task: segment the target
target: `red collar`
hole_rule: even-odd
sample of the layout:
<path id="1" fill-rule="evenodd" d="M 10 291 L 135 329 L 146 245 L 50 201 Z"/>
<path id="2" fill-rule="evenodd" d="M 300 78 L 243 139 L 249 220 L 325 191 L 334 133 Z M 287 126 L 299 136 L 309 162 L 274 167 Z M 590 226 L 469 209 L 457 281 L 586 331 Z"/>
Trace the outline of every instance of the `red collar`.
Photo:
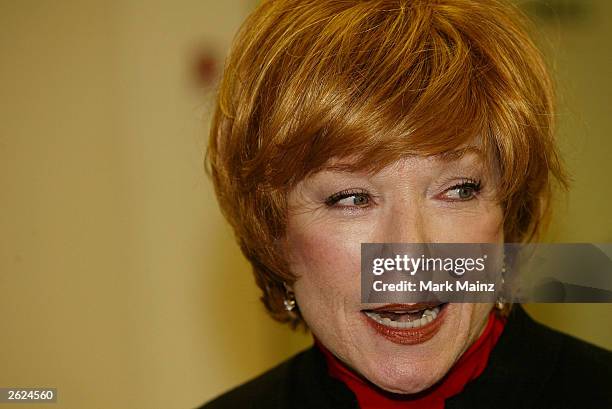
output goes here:
<path id="1" fill-rule="evenodd" d="M 347 367 L 315 338 L 315 343 L 324 354 L 328 367 L 329 375 L 344 382 L 351 391 L 355 394 L 361 409 L 443 409 L 445 399 L 461 392 L 468 382 L 478 377 L 483 371 L 487 364 L 490 353 L 502 332 L 506 323 L 506 319 L 502 318 L 495 312 L 491 311 L 486 327 L 481 335 L 465 352 L 442 380 L 427 390 L 410 397 L 386 393 L 363 379 Z"/>

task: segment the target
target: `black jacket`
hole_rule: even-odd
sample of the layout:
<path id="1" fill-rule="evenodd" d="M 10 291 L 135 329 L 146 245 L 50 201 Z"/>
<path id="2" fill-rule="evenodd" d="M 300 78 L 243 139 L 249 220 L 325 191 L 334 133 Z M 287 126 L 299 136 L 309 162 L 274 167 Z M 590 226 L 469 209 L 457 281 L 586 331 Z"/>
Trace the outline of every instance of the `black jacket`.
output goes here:
<path id="1" fill-rule="evenodd" d="M 491 353 L 487 367 L 481 376 L 467 384 L 461 393 L 446 400 L 445 409 L 506 408 L 510 409 L 537 408 L 612 408 L 612 352 L 608 351 L 553 330 L 532 320 L 520 305 L 515 305 L 509 317 L 505 330 Z M 357 409 L 358 405 L 354 394 L 341 382 L 328 376 L 324 356 L 317 348 L 311 347 L 256 378 L 226 393 L 204 405 L 199 409 L 240 409 L 245 408 L 286 409 Z"/>

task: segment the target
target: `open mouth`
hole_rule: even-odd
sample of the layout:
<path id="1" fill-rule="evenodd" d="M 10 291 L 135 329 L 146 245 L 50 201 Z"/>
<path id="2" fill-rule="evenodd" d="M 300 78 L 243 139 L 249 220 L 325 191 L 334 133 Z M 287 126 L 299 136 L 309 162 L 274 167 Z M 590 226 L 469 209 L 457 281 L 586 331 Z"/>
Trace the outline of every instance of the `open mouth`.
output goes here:
<path id="1" fill-rule="evenodd" d="M 418 303 L 416 304 L 391 304 L 372 309 L 362 310 L 369 325 L 375 329 L 378 333 L 393 342 L 400 344 L 415 344 L 423 342 L 431 338 L 437 333 L 440 328 L 448 303 Z"/>

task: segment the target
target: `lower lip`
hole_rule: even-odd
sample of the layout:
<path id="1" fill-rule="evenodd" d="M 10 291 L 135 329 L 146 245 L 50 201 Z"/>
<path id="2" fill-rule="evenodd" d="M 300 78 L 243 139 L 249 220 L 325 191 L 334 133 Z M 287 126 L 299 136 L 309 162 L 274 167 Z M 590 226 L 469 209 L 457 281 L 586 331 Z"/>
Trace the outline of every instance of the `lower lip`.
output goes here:
<path id="1" fill-rule="evenodd" d="M 444 304 L 441 308 L 435 320 L 421 327 L 415 328 L 395 328 L 386 326 L 379 323 L 373 319 L 362 313 L 367 322 L 376 332 L 392 342 L 403 345 L 413 345 L 423 343 L 427 341 L 436 335 L 440 329 L 445 317 L 448 304 Z"/>

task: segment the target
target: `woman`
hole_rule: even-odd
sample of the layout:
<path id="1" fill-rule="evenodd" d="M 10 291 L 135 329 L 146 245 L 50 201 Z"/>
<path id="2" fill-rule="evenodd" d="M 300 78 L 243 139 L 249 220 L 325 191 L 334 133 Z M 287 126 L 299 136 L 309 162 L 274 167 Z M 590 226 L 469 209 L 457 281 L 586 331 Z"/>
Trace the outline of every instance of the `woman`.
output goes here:
<path id="1" fill-rule="evenodd" d="M 208 162 L 222 210 L 233 227 L 263 293 L 262 301 L 273 318 L 295 327 L 303 324 L 314 334 L 315 346 L 208 404 L 203 408 L 338 408 L 611 407 L 612 354 L 533 322 L 518 305 L 477 303 L 366 305 L 360 299 L 360 244 L 376 242 L 436 243 L 485 243 L 526 242 L 538 236 L 549 212 L 551 185 L 567 183 L 553 140 L 554 111 L 551 83 L 539 52 L 525 33 L 520 15 L 511 7 L 495 0 L 265 0 L 244 24 L 233 47 L 220 88 L 208 152 Z M 397 322 L 410 323 L 410 328 L 398 328 Z"/>

